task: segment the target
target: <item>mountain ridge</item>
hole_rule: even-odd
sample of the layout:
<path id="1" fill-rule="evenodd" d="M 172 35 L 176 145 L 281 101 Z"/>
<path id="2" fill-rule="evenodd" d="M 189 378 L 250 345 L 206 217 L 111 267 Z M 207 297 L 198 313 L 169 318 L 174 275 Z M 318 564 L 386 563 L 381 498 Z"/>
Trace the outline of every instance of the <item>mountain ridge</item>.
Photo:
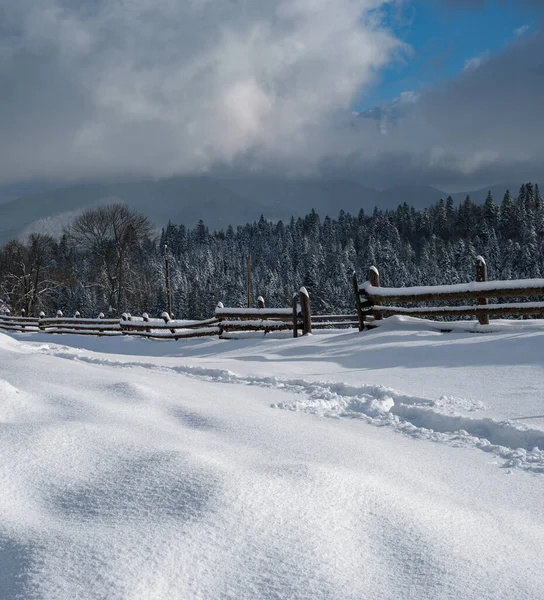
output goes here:
<path id="1" fill-rule="evenodd" d="M 322 216 L 337 217 L 340 210 L 356 214 L 362 209 L 369 214 L 377 206 L 383 209 L 393 209 L 405 202 L 419 210 L 451 195 L 456 203 L 462 202 L 468 193 L 475 203 L 482 203 L 490 189 L 496 201 L 500 201 L 507 187 L 515 197 L 521 184 L 499 184 L 466 192 L 448 193 L 428 185 L 399 186 L 379 191 L 353 180 L 338 178 L 292 179 L 237 177 L 187 176 L 154 180 L 108 183 L 88 183 L 62 187 L 22 197 L 0 204 L 0 244 L 26 233 L 34 231 L 52 233 L 58 235 L 67 221 L 87 209 L 111 202 L 123 202 L 148 216 L 158 229 L 170 222 L 194 226 L 201 218 L 210 229 L 225 229 L 229 224 L 234 226 L 256 220 L 262 215 L 271 220 L 284 220 L 305 215 L 313 208 Z"/>

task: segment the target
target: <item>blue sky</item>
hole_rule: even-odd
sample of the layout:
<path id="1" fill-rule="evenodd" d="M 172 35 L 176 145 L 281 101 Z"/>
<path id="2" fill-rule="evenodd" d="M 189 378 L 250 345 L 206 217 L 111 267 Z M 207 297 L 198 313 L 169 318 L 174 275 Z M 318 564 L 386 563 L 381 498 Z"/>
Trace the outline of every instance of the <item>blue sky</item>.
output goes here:
<path id="1" fill-rule="evenodd" d="M 398 36 L 411 47 L 412 51 L 401 61 L 382 72 L 376 84 L 364 94 L 354 109 L 363 110 L 393 101 L 404 91 L 420 90 L 425 87 L 437 85 L 458 75 L 470 59 L 483 56 L 492 56 L 502 51 L 521 37 L 535 32 L 544 16 L 544 0 L 540 7 L 537 2 L 526 4 L 520 1 L 488 0 L 483 8 L 475 9 L 466 6 L 446 6 L 438 0 L 407 1 L 401 9 L 393 8 L 388 11 L 388 22 Z"/>

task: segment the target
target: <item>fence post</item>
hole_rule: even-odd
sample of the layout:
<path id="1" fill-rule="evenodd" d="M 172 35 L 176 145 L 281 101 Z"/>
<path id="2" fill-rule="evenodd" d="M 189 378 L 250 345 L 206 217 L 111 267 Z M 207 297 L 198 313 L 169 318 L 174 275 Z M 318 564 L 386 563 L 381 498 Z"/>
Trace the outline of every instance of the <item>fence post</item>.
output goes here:
<path id="1" fill-rule="evenodd" d="M 300 290 L 300 301 L 302 313 L 303 323 L 303 335 L 312 334 L 310 303 L 309 293 L 304 286 Z"/>
<path id="2" fill-rule="evenodd" d="M 44 311 L 41 311 L 39 314 L 39 323 L 38 325 L 40 330 L 43 330 L 45 327 L 43 323 L 43 320 L 46 316 Z"/>
<path id="3" fill-rule="evenodd" d="M 476 257 L 476 282 L 485 282 L 488 280 L 487 271 L 487 266 L 484 258 L 480 255 Z M 482 325 L 489 325 L 489 315 L 486 313 L 479 313 L 478 316 L 479 323 Z M 488 298 L 478 298 L 478 304 L 483 306 L 489 304 Z"/>
<path id="4" fill-rule="evenodd" d="M 257 300 L 259 310 L 260 309 L 264 309 L 265 307 L 265 301 L 263 297 L 261 296 L 259 296 Z"/>
<path id="5" fill-rule="evenodd" d="M 78 311 L 76 311 L 74 315 L 75 320 L 76 319 L 81 318 L 81 313 Z"/>
<path id="6" fill-rule="evenodd" d="M 361 306 L 360 295 L 358 281 L 356 272 L 354 270 L 352 277 L 353 288 L 355 297 L 356 307 L 359 326 L 359 331 L 364 331 L 364 324 Z"/>
<path id="7" fill-rule="evenodd" d="M 292 311 L 293 333 L 293 338 L 297 338 L 298 336 L 298 298 L 297 294 L 293 294 L 292 305 Z"/>
<path id="8" fill-rule="evenodd" d="M 144 312 L 142 316 L 144 322 L 149 322 L 149 314 Z M 152 330 L 148 327 L 144 330 L 148 333 L 152 332 L 150 331 Z"/>
<path id="9" fill-rule="evenodd" d="M 223 318 L 220 317 L 219 320 L 219 337 L 222 337 L 223 333 L 223 328 L 222 324 L 223 322 Z M 224 305 L 220 300 L 217 304 L 216 309 L 223 309 L 224 307 Z"/>
<path id="10" fill-rule="evenodd" d="M 378 269 L 374 266 L 371 266 L 369 272 L 369 281 L 372 287 L 380 287 L 380 277 Z M 382 314 L 378 312 L 374 312 L 374 320 L 382 320 L 383 318 Z M 378 300 L 373 300 L 373 304 L 376 306 L 381 306 L 382 302 Z"/>

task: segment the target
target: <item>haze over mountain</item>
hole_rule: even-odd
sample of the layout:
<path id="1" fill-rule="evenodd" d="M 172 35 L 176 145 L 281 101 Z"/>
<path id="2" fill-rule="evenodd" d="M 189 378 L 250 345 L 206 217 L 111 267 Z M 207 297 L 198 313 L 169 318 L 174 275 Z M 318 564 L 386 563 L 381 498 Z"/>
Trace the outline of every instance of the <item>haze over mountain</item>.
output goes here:
<path id="1" fill-rule="evenodd" d="M 446 191 L 428 186 L 399 186 L 379 191 L 352 180 L 336 179 L 298 179 L 221 177 L 181 177 L 120 183 L 84 184 L 49 190 L 41 193 L 18 198 L 0 205 L 0 243 L 33 231 L 58 235 L 71 220 L 85 209 L 113 202 L 123 202 L 148 216 L 159 229 L 170 221 L 193 227 L 201 218 L 212 229 L 225 229 L 229 224 L 234 226 L 258 219 L 262 213 L 269 220 L 288 219 L 306 214 L 313 208 L 323 217 L 327 215 L 336 218 L 341 209 L 352 214 L 357 214 L 361 208 L 368 213 L 376 207 L 393 208 L 404 202 L 419 209 L 426 207 L 449 195 Z M 462 201 L 468 192 L 475 202 L 482 202 L 490 189 L 496 200 L 501 200 L 507 187 L 515 194 L 520 183 L 497 185 L 474 191 L 451 194 L 456 203 Z"/>

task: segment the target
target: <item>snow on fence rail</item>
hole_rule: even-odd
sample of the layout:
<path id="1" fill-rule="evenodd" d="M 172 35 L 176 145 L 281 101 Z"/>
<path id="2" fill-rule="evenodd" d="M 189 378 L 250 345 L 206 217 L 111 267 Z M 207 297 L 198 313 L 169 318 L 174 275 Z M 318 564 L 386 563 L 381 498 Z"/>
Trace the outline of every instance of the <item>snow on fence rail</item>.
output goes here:
<path id="1" fill-rule="evenodd" d="M 258 302 L 259 308 L 225 308 L 221 302 L 215 310 L 215 316 L 221 321 L 220 326 L 226 334 L 235 332 L 252 331 L 262 331 L 266 332 L 289 330 L 293 332 L 293 337 L 297 337 L 300 329 L 303 335 L 310 333 L 315 329 L 342 327 L 352 327 L 358 324 L 357 315 L 311 315 L 310 297 L 306 288 L 302 287 L 298 293 L 293 296 L 291 308 L 273 308 L 267 309 L 263 298 L 259 295 Z"/>
<path id="2" fill-rule="evenodd" d="M 217 325 L 218 321 L 216 318 L 198 321 L 172 320 L 167 313 L 163 313 L 160 319 L 151 319 L 146 313 L 141 317 L 133 317 L 127 313 L 122 315 L 121 319 L 106 319 L 102 314 L 96 319 L 82 318 L 78 312 L 74 317 L 64 317 L 61 311 L 57 311 L 57 317 L 48 318 L 42 313 L 37 317 L 23 317 L 7 315 L 0 315 L 0 330 L 23 332 L 68 333 L 82 335 L 113 336 L 126 335 L 143 336 L 153 338 L 177 339 L 187 337 L 199 337 L 207 335 L 218 335 L 222 332 Z"/>
<path id="3" fill-rule="evenodd" d="M 264 299 L 259 295 L 258 302 L 259 308 L 236 308 L 226 307 L 220 302 L 215 310 L 215 317 L 219 320 L 222 332 L 227 334 L 235 332 L 254 331 L 261 331 L 265 333 L 276 331 L 293 330 L 293 337 L 298 337 L 298 330 L 302 329 L 303 334 L 311 333 L 311 322 L 309 296 L 305 288 L 301 288 L 299 295 L 294 294 L 291 308 L 266 308 Z"/>
<path id="4" fill-rule="evenodd" d="M 304 334 L 312 333 L 312 328 L 318 329 L 340 327 L 352 327 L 358 323 L 357 315 L 312 315 L 310 307 L 310 295 L 304 287 L 293 298 L 291 308 L 266 308 L 264 299 L 259 295 L 258 302 L 259 308 L 225 308 L 222 303 L 218 304 L 213 318 L 202 320 L 175 320 L 165 311 L 160 318 L 151 318 L 145 313 L 140 317 L 134 317 L 128 313 L 123 314 L 120 319 L 105 318 L 102 312 L 97 318 L 82 318 L 78 311 L 73 317 L 66 317 L 59 310 L 55 317 L 47 317 L 42 312 L 38 317 L 22 316 L 0 315 L 0 330 L 19 332 L 42 332 L 59 334 L 64 333 L 104 336 L 127 335 L 159 339 L 178 339 L 209 336 L 221 336 L 239 332 L 260 331 L 265 333 L 280 331 L 293 331 L 293 338 L 298 336 L 299 330 Z"/>
<path id="5" fill-rule="evenodd" d="M 507 298 L 544 296 L 544 279 L 533 279 L 502 281 L 488 281 L 486 262 L 479 255 L 476 259 L 476 281 L 462 284 L 394 288 L 382 288 L 380 284 L 379 273 L 376 267 L 371 267 L 368 281 L 359 286 L 355 272 L 352 277 L 360 330 L 372 325 L 372 321 L 395 315 L 406 315 L 420 317 L 447 317 L 476 316 L 482 325 L 488 325 L 490 316 L 516 316 L 544 314 L 544 302 L 522 302 L 498 304 L 489 304 L 489 298 Z M 449 306 L 428 306 L 418 307 L 382 306 L 386 302 L 419 303 L 436 301 L 467 300 L 477 300 L 477 305 Z"/>

